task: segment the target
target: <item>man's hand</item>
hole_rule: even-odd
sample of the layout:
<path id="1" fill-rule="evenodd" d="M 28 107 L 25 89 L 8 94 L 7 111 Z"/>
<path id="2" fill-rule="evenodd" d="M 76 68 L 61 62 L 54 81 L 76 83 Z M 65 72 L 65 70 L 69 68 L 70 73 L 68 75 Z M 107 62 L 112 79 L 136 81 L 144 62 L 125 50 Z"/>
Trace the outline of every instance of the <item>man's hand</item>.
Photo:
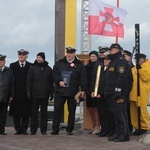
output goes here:
<path id="1" fill-rule="evenodd" d="M 94 98 L 94 92 L 92 92 L 91 95 L 92 98 Z"/>
<path id="2" fill-rule="evenodd" d="M 92 98 L 100 98 L 101 97 L 99 93 L 96 97 L 94 95 L 94 92 L 92 92 L 91 95 Z"/>
<path id="3" fill-rule="evenodd" d="M 96 98 L 101 98 L 101 95 L 99 93 Z"/>
<path id="4" fill-rule="evenodd" d="M 9 104 L 13 99 L 13 97 L 10 97 L 9 100 Z"/>
<path id="5" fill-rule="evenodd" d="M 82 91 L 81 90 L 80 97 L 84 97 L 85 93 L 86 92 Z"/>
<path id="6" fill-rule="evenodd" d="M 66 87 L 65 82 L 61 81 L 60 80 L 59 85 L 62 87 Z"/>

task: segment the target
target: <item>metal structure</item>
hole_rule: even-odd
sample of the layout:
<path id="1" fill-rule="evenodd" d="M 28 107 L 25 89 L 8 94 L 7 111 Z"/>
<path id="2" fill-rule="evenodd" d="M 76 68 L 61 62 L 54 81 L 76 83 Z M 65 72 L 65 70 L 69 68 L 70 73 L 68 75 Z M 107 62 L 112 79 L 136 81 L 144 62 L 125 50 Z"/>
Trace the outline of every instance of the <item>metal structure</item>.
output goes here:
<path id="1" fill-rule="evenodd" d="M 90 36 L 88 34 L 88 18 L 89 4 L 89 0 L 81 0 L 82 3 L 81 6 L 82 4 L 81 9 L 81 52 L 82 54 L 86 54 L 90 52 L 91 47 L 90 42 Z"/>

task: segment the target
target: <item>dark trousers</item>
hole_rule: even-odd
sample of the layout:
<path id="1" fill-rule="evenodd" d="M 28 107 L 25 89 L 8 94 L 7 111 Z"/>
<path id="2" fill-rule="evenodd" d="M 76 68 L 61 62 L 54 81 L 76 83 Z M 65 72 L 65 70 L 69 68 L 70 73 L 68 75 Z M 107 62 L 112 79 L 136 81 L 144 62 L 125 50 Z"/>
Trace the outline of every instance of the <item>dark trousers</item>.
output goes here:
<path id="1" fill-rule="evenodd" d="M 108 95 L 106 99 L 106 101 L 108 109 L 108 124 L 109 132 L 109 136 L 113 135 L 115 132 L 115 120 L 114 115 L 113 111 L 114 113 L 114 108 L 112 106 L 112 96 L 110 95 Z"/>
<path id="2" fill-rule="evenodd" d="M 14 126 L 15 124 L 15 130 L 18 132 L 26 132 L 28 127 L 29 121 L 29 117 L 19 117 L 13 116 Z"/>
<path id="3" fill-rule="evenodd" d="M 102 98 L 101 99 L 97 101 L 98 112 L 99 114 L 99 118 L 101 126 L 101 132 L 109 132 L 109 113 L 107 104 L 106 99 Z"/>
<path id="4" fill-rule="evenodd" d="M 111 101 L 112 110 L 115 122 L 115 134 L 120 136 L 129 137 L 128 119 L 127 112 L 126 107 L 127 109 L 127 102 L 125 97 L 123 97 L 122 102 L 118 101 L 116 100 L 118 99 L 114 99 L 114 95 L 110 95 L 109 98 Z"/>
<path id="5" fill-rule="evenodd" d="M 76 102 L 74 98 L 75 97 L 65 97 L 58 95 L 60 94 L 55 94 L 54 105 L 54 111 L 53 126 L 53 131 L 55 132 L 59 132 L 59 128 L 61 119 L 61 115 L 63 110 L 64 105 L 67 99 L 68 111 L 69 112 L 68 119 L 68 125 L 66 131 L 68 131 L 72 132 L 73 128 L 74 130 L 75 114 L 76 106 Z"/>
<path id="6" fill-rule="evenodd" d="M 36 133 L 38 128 L 39 122 L 38 118 L 38 114 L 39 106 L 40 106 L 41 117 L 40 128 L 41 132 L 46 132 L 47 130 L 47 124 L 48 118 L 47 109 L 48 103 L 48 99 L 40 99 L 34 98 L 33 100 L 32 98 L 31 105 L 31 133 Z"/>
<path id="7" fill-rule="evenodd" d="M 2 102 L 0 102 L 0 133 L 4 133 L 5 131 L 5 127 L 7 115 L 7 111 L 8 103 Z"/>
<path id="8" fill-rule="evenodd" d="M 127 98 L 128 102 L 127 100 L 127 110 L 128 120 L 129 132 L 131 133 L 133 131 L 133 127 L 131 121 L 130 108 L 130 102 Z"/>

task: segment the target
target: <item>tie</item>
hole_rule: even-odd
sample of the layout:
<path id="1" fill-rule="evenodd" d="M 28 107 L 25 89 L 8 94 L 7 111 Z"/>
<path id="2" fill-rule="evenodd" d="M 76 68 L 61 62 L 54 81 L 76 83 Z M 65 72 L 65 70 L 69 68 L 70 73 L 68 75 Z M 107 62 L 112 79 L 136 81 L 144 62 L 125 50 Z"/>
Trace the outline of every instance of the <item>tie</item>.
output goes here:
<path id="1" fill-rule="evenodd" d="M 21 64 L 22 69 L 24 66 L 24 64 Z"/>

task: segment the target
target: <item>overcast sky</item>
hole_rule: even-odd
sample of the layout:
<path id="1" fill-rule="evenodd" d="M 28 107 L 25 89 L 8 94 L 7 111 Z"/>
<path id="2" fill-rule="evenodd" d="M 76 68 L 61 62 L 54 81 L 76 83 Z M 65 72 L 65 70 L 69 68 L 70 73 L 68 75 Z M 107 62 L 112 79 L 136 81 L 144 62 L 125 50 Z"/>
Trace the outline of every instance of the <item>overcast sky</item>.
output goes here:
<path id="1" fill-rule="evenodd" d="M 128 12 L 124 22 L 124 32 L 125 34 L 123 39 L 121 38 L 119 38 L 119 44 L 125 49 L 132 51 L 132 50 L 135 45 L 135 24 L 138 23 L 140 24 L 140 36 L 141 34 L 140 41 L 140 47 L 141 53 L 143 53 L 147 54 L 150 59 L 150 16 L 149 18 L 150 13 L 149 4 L 149 0 L 142 0 L 144 1 L 138 0 L 120 0 L 120 7 L 124 9 Z M 116 39 L 114 37 L 98 36 L 92 36 L 92 42 L 91 40 L 92 45 L 92 49 L 95 49 L 96 45 L 109 46 L 112 44 L 110 43 L 114 43 Z M 117 5 L 117 0 L 100 0 L 110 5 L 115 6 Z"/>
<path id="2" fill-rule="evenodd" d="M 51 67 L 54 61 L 54 24 L 55 0 L 0 0 L 0 49 L 0 53 L 7 55 L 7 64 L 10 64 L 9 63 L 17 60 L 17 50 L 21 49 L 22 48 L 27 49 L 30 53 L 28 57 L 28 60 L 32 62 L 36 59 L 36 54 L 41 51 L 45 51 L 47 61 L 51 64 L 50 65 Z"/>
<path id="3" fill-rule="evenodd" d="M 12 62 L 17 60 L 17 50 L 22 48 L 26 49 L 30 52 L 28 60 L 32 62 L 36 59 L 36 54 L 41 51 L 44 51 L 46 54 L 46 59 L 50 64 L 50 66 L 53 66 L 54 60 L 54 36 L 55 4 L 55 0 L 0 0 L 0 28 L 1 26 L 0 33 L 0 53 L 7 55 L 7 65 Z M 120 0 L 120 7 L 126 10 L 128 13 L 125 19 L 124 30 L 125 28 L 125 35 L 124 39 L 119 38 L 119 43 L 123 48 L 131 51 L 135 43 L 134 40 L 135 35 L 134 32 L 134 27 L 135 23 L 140 23 L 141 43 L 141 52 L 146 53 L 150 59 L 150 17 L 149 0 L 137 1 L 139 0 Z M 92 36 L 91 45 L 92 45 L 91 50 L 95 49 L 96 50 L 99 45 L 105 46 L 109 46 L 116 41 L 114 37 L 98 36 Z M 81 9 L 81 0 L 77 0 L 78 13 L 77 18 L 77 48 L 79 54 L 81 41 L 80 37 L 81 33 L 81 24 L 80 19 Z M 116 6 L 117 0 L 100 0 L 110 5 Z"/>

